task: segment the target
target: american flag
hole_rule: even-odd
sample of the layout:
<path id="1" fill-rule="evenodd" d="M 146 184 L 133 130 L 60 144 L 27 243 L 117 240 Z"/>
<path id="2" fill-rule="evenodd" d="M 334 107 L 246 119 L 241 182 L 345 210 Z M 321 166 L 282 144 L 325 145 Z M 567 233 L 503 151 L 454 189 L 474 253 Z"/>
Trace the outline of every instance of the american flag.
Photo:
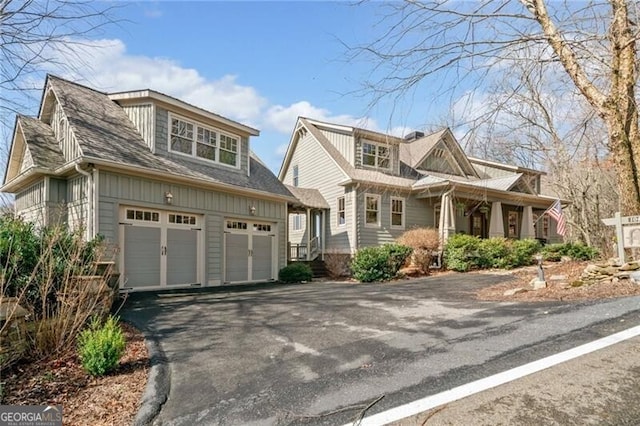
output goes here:
<path id="1" fill-rule="evenodd" d="M 556 200 L 556 202 L 549 208 L 547 212 L 549 216 L 553 218 L 557 223 L 557 234 L 564 236 L 566 232 L 566 220 L 561 205 L 560 200 Z"/>

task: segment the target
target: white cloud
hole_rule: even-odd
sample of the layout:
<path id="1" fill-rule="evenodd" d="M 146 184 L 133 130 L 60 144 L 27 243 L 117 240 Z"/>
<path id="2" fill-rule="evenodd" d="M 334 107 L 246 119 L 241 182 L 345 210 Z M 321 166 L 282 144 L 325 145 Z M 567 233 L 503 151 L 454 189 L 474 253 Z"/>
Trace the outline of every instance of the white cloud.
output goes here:
<path id="1" fill-rule="evenodd" d="M 271 128 L 283 133 L 288 133 L 292 131 L 297 117 L 301 116 L 337 124 L 363 127 L 369 124 L 370 120 L 359 118 L 349 115 L 333 115 L 327 109 L 316 107 L 311 104 L 307 101 L 299 101 L 288 106 L 274 105 L 267 109 L 264 118 L 264 123 Z"/>
<path id="2" fill-rule="evenodd" d="M 92 87 L 108 92 L 142 89 L 153 89 L 205 109 L 266 131 L 270 130 L 285 134 L 290 134 L 298 116 L 310 117 L 321 121 L 359 127 L 401 136 L 411 131 L 406 127 L 397 127 L 382 129 L 375 120 L 364 117 L 358 117 L 347 114 L 334 114 L 327 109 L 316 106 L 306 100 L 297 101 L 289 105 L 273 105 L 253 87 L 239 83 L 237 76 L 228 74 L 215 79 L 206 78 L 195 69 L 186 67 L 172 59 L 129 54 L 124 43 L 117 39 L 102 39 L 75 45 L 73 50 L 61 47 L 57 53 L 57 62 L 71 64 L 78 72 L 60 71 L 54 64 L 48 71 L 76 81 L 83 82 Z"/>
<path id="3" fill-rule="evenodd" d="M 150 88 L 219 114 L 247 123 L 258 123 L 262 112 L 268 103 L 254 88 L 238 83 L 236 75 L 225 75 L 218 79 L 212 80 L 206 78 L 193 68 L 184 67 L 174 60 L 165 58 L 131 55 L 126 52 L 126 47 L 121 40 L 99 40 L 83 46 L 81 56 L 83 60 L 91 69 L 89 73 L 85 71 L 68 77 L 78 80 L 84 77 L 89 85 L 105 91 L 120 91 Z"/>

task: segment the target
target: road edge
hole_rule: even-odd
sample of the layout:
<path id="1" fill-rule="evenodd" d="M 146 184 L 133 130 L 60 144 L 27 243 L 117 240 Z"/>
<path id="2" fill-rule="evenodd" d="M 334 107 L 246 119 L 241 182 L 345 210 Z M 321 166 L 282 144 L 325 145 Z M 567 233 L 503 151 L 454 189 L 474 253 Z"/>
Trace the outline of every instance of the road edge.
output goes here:
<path id="1" fill-rule="evenodd" d="M 358 424 L 362 426 L 378 426 L 401 420 L 424 412 L 445 404 L 470 396 L 518 379 L 590 353 L 613 345 L 640 335 L 640 326 L 633 327 L 576 347 L 479 380 L 462 385 L 443 392 L 420 399 L 364 418 Z M 351 422 L 343 426 L 352 426 Z"/>

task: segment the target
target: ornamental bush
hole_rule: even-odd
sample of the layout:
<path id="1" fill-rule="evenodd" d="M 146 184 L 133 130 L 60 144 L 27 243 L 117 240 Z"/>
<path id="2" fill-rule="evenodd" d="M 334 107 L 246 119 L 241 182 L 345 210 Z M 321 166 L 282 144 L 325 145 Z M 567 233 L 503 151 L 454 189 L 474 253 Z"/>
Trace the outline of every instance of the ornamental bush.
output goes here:
<path id="1" fill-rule="evenodd" d="M 497 238 L 482 239 L 479 244 L 477 254 L 473 260 L 474 266 L 480 269 L 499 268 L 510 267 L 511 248 L 510 241 L 505 238 L 495 237 Z"/>
<path id="2" fill-rule="evenodd" d="M 82 365 L 86 372 L 93 376 L 102 376 L 112 371 L 117 367 L 125 349 L 125 338 L 116 318 L 110 315 L 103 325 L 98 316 L 94 317 L 89 325 L 89 327 L 81 332 L 78 341 L 79 354 Z"/>
<path id="3" fill-rule="evenodd" d="M 480 239 L 476 237 L 462 234 L 458 234 L 449 238 L 445 246 L 444 259 L 446 267 L 451 270 L 463 272 L 473 269 L 499 268 L 505 269 L 528 265 L 534 263 L 534 255 L 540 251 L 540 244 L 536 239 L 510 240 L 503 238 Z"/>
<path id="4" fill-rule="evenodd" d="M 566 243 L 548 244 L 542 248 L 542 253 L 545 260 L 552 261 L 560 261 L 563 256 L 567 256 L 574 260 L 590 260 L 594 259 L 600 255 L 598 249 L 581 243 L 573 243 L 570 242 Z"/>
<path id="5" fill-rule="evenodd" d="M 437 230 L 433 228 L 416 228 L 407 231 L 400 236 L 397 241 L 400 244 L 409 247 L 413 249 L 411 260 L 414 265 L 420 268 L 423 272 L 428 274 L 434 252 L 439 249 L 439 235 Z"/>
<path id="6" fill-rule="evenodd" d="M 512 253 L 511 251 L 512 261 L 511 266 L 514 267 L 531 265 L 535 261 L 534 257 L 536 253 L 539 253 L 542 247 L 541 243 L 535 239 L 525 239 L 521 240 L 512 241 Z"/>
<path id="7" fill-rule="evenodd" d="M 400 269 L 405 263 L 413 250 L 409 247 L 398 244 L 386 244 L 379 247 L 369 247 L 363 248 L 357 251 L 352 262 L 351 267 L 353 277 L 362 282 L 386 281 L 395 277 Z"/>
<path id="8" fill-rule="evenodd" d="M 307 281 L 311 281 L 313 277 L 312 271 L 309 265 L 300 262 L 296 262 L 290 264 L 283 268 L 279 272 L 279 281 L 286 283 L 293 283 Z"/>
<path id="9" fill-rule="evenodd" d="M 478 251 L 481 241 L 478 237 L 464 234 L 456 234 L 449 237 L 444 248 L 444 264 L 448 269 L 460 272 L 464 272 L 469 270 L 473 267 L 477 266 L 474 259 L 478 256 Z"/>

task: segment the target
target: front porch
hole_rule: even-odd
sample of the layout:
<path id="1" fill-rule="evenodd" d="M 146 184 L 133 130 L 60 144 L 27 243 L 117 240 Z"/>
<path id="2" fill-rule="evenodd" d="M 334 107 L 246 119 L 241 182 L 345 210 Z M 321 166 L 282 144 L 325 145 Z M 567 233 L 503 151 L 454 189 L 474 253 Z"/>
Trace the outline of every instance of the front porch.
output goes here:
<path id="1" fill-rule="evenodd" d="M 297 203 L 290 203 L 288 206 L 289 228 L 287 255 L 287 261 L 312 261 L 319 258 L 323 260 L 324 246 L 326 235 L 326 216 L 329 210 L 329 206 L 318 190 L 287 186 L 288 190 L 300 201 Z"/>
<path id="2" fill-rule="evenodd" d="M 561 237 L 556 234 L 554 221 L 544 214 L 549 207 L 555 202 L 554 198 L 529 194 L 500 193 L 488 192 L 482 194 L 474 193 L 454 188 L 435 196 L 424 196 L 420 198 L 432 198 L 434 209 L 434 226 L 438 229 L 443 245 L 452 234 L 467 234 L 485 238 L 500 237 L 512 239 L 537 239 L 543 243 L 561 241 Z"/>

